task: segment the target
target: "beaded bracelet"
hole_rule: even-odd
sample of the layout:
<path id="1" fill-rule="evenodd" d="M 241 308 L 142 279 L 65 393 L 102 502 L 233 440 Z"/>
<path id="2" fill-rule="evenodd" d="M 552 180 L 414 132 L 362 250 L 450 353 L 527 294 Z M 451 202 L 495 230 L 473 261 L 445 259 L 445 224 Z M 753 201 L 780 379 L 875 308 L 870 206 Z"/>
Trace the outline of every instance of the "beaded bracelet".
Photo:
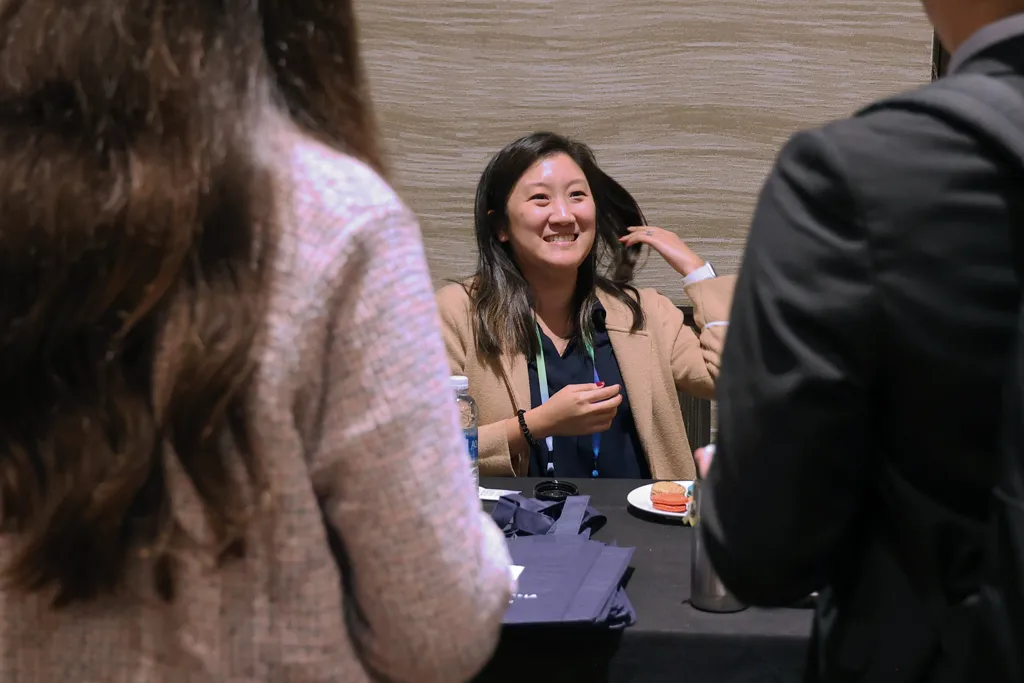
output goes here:
<path id="1" fill-rule="evenodd" d="M 525 421 L 525 410 L 520 409 L 517 413 L 520 429 L 528 445 L 534 449 L 539 448 L 539 444 L 532 435 Z"/>

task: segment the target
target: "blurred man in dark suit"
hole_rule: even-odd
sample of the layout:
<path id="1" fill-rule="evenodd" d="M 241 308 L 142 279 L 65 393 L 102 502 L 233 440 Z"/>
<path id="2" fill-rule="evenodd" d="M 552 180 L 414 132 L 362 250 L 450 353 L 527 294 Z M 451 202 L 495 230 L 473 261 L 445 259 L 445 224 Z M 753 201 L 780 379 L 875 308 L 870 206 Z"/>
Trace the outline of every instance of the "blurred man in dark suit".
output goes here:
<path id="1" fill-rule="evenodd" d="M 820 590 L 807 681 L 990 682 L 976 606 L 999 435 L 1002 386 L 1013 344 L 1020 292 L 1011 257 L 1011 230 L 1024 230 L 1024 176 L 1013 162 L 969 132 L 925 111 L 883 109 L 795 135 L 781 152 L 759 200 L 736 291 L 718 391 L 720 403 L 718 449 L 707 475 L 702 521 L 709 554 L 727 586 L 741 599 L 756 605 L 784 605 Z M 926 11 L 952 57 L 949 73 L 977 72 L 992 75 L 1024 93 L 1024 0 L 924 0 Z"/>

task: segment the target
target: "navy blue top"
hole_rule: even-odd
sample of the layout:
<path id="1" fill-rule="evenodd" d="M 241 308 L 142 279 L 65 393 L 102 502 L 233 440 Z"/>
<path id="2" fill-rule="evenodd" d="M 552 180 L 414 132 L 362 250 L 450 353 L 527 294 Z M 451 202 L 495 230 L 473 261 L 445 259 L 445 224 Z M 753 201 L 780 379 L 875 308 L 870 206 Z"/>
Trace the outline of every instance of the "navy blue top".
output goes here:
<path id="1" fill-rule="evenodd" d="M 607 386 L 620 385 L 623 399 L 608 431 L 601 433 L 598 467 L 599 477 L 643 479 L 651 478 L 650 470 L 637 434 L 629 400 L 605 325 L 605 309 L 598 302 L 594 309 L 595 336 L 594 353 L 599 378 Z M 593 383 L 593 370 L 589 355 L 581 345 L 573 343 L 567 347 L 564 356 L 559 355 L 553 342 L 543 333 L 541 338 L 549 386 L 549 395 L 552 396 L 567 385 Z M 561 478 L 591 478 L 593 468 L 593 443 L 591 435 L 553 437 L 554 476 Z M 549 456 L 545 439 L 538 439 L 539 447 L 531 449 L 529 471 L 531 477 L 549 476 L 546 469 Z M 532 408 L 541 406 L 539 378 L 535 358 L 530 358 L 528 365 Z"/>

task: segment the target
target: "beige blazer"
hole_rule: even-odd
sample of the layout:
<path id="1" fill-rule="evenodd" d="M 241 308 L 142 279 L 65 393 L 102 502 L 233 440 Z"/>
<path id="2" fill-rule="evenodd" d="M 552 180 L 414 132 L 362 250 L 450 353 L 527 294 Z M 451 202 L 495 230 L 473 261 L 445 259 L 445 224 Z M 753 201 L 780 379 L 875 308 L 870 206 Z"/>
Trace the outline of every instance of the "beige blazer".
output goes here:
<path id="1" fill-rule="evenodd" d="M 702 331 L 700 338 L 684 322 L 683 314 L 668 298 L 651 289 L 640 290 L 642 308 L 646 316 L 646 328 L 631 335 L 631 313 L 625 305 L 600 291 L 598 297 L 605 309 L 607 329 L 630 402 L 638 435 L 655 479 L 694 479 L 695 465 L 687 438 L 677 391 L 683 391 L 702 398 L 714 397 L 714 381 L 707 366 L 718 364 L 727 326 L 704 327 L 707 322 L 727 320 L 736 276 L 722 276 L 690 284 L 684 289 L 694 304 L 694 319 Z M 528 453 L 511 453 L 502 421 L 531 406 L 527 359 L 514 351 L 492 361 L 477 353 L 470 298 L 461 285 L 452 283 L 437 292 L 446 351 L 453 374 L 468 376 L 470 392 L 479 405 L 479 467 L 481 476 L 526 476 L 529 463 Z"/>

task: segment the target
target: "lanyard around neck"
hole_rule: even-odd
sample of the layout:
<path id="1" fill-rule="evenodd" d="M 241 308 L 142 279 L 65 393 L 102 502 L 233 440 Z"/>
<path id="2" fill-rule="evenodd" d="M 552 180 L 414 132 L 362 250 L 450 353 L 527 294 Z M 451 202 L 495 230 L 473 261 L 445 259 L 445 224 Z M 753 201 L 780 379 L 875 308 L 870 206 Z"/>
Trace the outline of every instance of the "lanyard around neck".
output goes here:
<path id="1" fill-rule="evenodd" d="M 543 337 L 539 324 L 535 325 L 538 339 L 538 352 L 536 356 L 536 362 L 542 406 L 550 397 L 550 389 L 548 383 L 543 347 Z M 599 477 L 598 465 L 600 446 L 600 432 L 592 434 L 593 464 L 591 476 L 595 478 Z M 545 440 L 547 447 L 547 453 L 546 474 L 550 476 L 554 475 L 553 444 L 553 436 L 548 436 Z M 585 348 L 592 364 L 594 384 L 598 384 L 600 382 L 597 370 L 594 349 L 590 343 L 584 342 Z"/>

